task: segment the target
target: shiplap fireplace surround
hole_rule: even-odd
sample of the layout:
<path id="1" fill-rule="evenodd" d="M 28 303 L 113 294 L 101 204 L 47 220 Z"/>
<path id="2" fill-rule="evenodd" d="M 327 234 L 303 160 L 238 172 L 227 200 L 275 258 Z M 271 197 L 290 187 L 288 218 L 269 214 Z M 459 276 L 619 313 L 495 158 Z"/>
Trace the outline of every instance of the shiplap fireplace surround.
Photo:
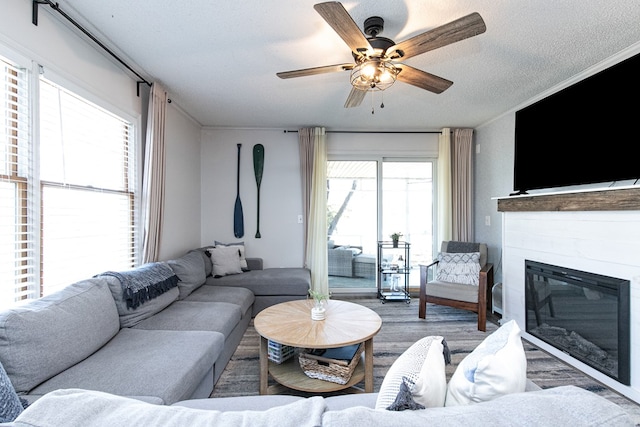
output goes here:
<path id="1" fill-rule="evenodd" d="M 640 404 L 640 186 L 517 196 L 497 198 L 498 210 L 502 215 L 503 320 L 515 319 L 523 331 L 524 338 L 549 353 L 584 372 L 600 382 Z M 631 386 L 624 385 L 573 358 L 525 332 L 525 259 L 630 280 L 631 308 Z"/>

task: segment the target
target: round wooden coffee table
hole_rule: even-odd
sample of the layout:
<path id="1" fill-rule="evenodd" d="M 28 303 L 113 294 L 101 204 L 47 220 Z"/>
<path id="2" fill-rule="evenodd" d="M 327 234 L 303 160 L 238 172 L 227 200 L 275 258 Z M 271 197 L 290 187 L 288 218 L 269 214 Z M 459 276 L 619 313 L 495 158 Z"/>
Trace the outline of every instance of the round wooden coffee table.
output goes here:
<path id="1" fill-rule="evenodd" d="M 280 384 L 293 389 L 309 392 L 329 392 L 352 387 L 364 379 L 364 392 L 373 393 L 373 338 L 380 330 L 382 321 L 377 313 L 359 304 L 336 300 L 329 300 L 326 306 L 326 320 L 311 320 L 311 309 L 314 304 L 311 299 L 286 302 L 274 305 L 263 310 L 254 318 L 255 329 L 261 337 L 260 344 L 260 394 L 269 394 L 268 383 L 269 375 Z M 295 357 L 278 365 L 268 360 L 268 340 L 294 347 L 316 349 L 341 347 L 364 342 L 364 363 L 359 363 L 349 382 L 343 385 L 306 376 Z"/>

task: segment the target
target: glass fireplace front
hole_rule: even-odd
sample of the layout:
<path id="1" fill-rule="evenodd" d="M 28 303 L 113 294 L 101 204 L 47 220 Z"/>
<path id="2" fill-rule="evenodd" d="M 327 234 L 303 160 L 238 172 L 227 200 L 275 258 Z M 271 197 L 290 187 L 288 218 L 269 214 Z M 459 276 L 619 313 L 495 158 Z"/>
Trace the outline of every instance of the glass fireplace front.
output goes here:
<path id="1" fill-rule="evenodd" d="M 570 355 L 580 361 L 626 385 L 630 385 L 630 282 L 626 280 L 525 260 L 526 324 L 526 332 Z"/>

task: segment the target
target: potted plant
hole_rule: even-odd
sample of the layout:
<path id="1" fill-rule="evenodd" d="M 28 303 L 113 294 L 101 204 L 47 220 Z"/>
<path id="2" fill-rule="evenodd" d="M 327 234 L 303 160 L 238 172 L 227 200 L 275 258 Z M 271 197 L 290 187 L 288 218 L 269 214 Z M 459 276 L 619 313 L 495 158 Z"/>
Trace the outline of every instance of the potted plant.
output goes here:
<path id="1" fill-rule="evenodd" d="M 401 236 L 402 238 L 403 234 L 399 232 L 395 232 L 390 235 L 391 238 L 393 243 L 393 247 L 396 248 L 398 247 L 398 243 Z"/>
<path id="2" fill-rule="evenodd" d="M 308 293 L 309 293 L 310 297 L 314 299 L 314 306 L 311 312 L 311 316 L 313 320 L 324 320 L 326 310 L 325 305 L 326 301 L 330 298 L 330 294 L 326 294 L 315 290 L 309 289 Z"/>

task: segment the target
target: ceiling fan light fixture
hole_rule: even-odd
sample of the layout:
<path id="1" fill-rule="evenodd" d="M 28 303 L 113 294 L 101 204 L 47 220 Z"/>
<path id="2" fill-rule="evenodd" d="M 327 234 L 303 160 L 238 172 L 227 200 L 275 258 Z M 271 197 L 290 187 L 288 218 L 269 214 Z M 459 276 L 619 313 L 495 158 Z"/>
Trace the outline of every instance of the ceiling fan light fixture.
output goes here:
<path id="1" fill-rule="evenodd" d="M 358 64 L 352 69 L 351 76 L 351 83 L 357 90 L 368 91 L 378 90 L 382 91 L 388 88 L 394 84 L 400 70 L 392 63 L 388 61 L 373 59 L 369 59 Z"/>

